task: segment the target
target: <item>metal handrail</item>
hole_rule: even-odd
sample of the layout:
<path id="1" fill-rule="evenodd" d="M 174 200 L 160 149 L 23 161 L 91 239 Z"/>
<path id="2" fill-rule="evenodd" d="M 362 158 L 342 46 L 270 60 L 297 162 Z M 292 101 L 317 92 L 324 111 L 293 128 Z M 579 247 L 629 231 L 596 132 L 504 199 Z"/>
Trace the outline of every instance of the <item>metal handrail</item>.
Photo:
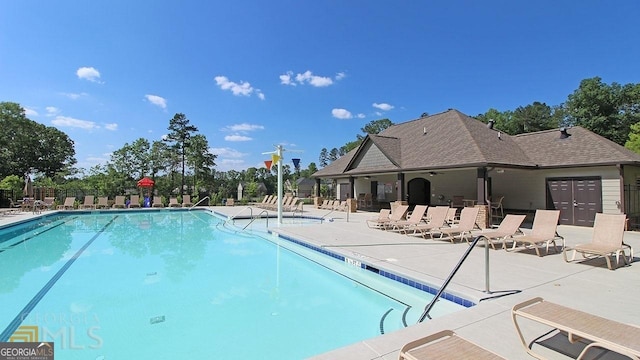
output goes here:
<path id="1" fill-rule="evenodd" d="M 209 196 L 206 196 L 200 200 L 195 204 L 190 207 L 189 210 L 196 206 L 202 202 L 207 199 L 209 199 Z"/>
<path id="2" fill-rule="evenodd" d="M 419 322 L 423 322 L 428 316 L 430 320 L 432 318 L 429 317 L 429 313 L 434 306 L 437 301 L 441 296 L 448 285 L 470 253 L 482 237 L 485 239 L 485 290 L 487 293 L 491 293 L 489 286 L 489 239 L 483 235 L 477 235 L 456 265 L 447 278 L 441 287 L 438 292 L 427 306 L 418 321 Z"/>
<path id="3" fill-rule="evenodd" d="M 249 206 L 248 206 L 246 207 L 245 207 L 240 210 L 235 214 L 231 216 L 228 220 L 234 220 L 236 216 L 237 216 L 245 210 L 248 209 L 250 210 L 250 218 L 253 218 L 252 212 L 253 208 Z"/>
<path id="4" fill-rule="evenodd" d="M 266 210 L 262 210 L 254 219 L 253 216 L 246 226 L 241 229 L 244 230 L 250 225 L 264 213 L 266 213 L 266 227 L 268 227 L 268 223 L 269 217 L 268 211 L 265 209 Z"/>

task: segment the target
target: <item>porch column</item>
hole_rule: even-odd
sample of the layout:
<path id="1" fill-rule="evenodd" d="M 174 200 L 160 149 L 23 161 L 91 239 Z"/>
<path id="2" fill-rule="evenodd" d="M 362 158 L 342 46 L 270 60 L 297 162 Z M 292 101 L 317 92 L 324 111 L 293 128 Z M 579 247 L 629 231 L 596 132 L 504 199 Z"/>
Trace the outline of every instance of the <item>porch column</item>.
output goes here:
<path id="1" fill-rule="evenodd" d="M 315 188 L 314 195 L 315 197 L 319 197 L 320 196 L 320 192 L 321 180 L 320 178 L 316 178 L 315 181 Z"/>
<path id="2" fill-rule="evenodd" d="M 396 193 L 397 201 L 406 201 L 405 179 L 404 173 L 398 173 L 397 175 L 396 188 Z"/>
<path id="3" fill-rule="evenodd" d="M 351 176 L 349 177 L 349 181 L 350 187 L 349 194 L 348 198 L 356 198 L 354 193 L 355 189 L 355 180 L 353 176 Z"/>
<path id="4" fill-rule="evenodd" d="M 486 205 L 487 191 L 487 170 L 485 166 L 481 168 L 477 168 L 477 204 L 482 205 Z"/>

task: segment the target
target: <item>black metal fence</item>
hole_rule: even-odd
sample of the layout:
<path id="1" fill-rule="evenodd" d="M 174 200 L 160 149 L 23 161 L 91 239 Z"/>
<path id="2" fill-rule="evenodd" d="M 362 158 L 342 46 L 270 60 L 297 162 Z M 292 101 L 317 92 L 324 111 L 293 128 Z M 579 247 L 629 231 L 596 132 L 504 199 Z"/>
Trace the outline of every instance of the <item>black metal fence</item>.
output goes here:
<path id="1" fill-rule="evenodd" d="M 629 229 L 640 229 L 640 187 L 633 185 L 624 185 L 624 211 L 627 216 L 629 220 Z"/>

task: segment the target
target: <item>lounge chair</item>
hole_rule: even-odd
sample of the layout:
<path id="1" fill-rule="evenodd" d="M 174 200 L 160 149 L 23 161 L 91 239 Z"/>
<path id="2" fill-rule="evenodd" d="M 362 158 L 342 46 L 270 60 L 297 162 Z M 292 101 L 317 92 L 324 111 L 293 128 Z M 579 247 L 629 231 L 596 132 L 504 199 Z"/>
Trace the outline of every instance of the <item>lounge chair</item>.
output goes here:
<path id="1" fill-rule="evenodd" d="M 52 209 L 55 202 L 55 197 L 45 197 L 43 201 L 42 202 L 43 207 L 45 207 L 48 209 Z"/>
<path id="2" fill-rule="evenodd" d="M 164 206 L 163 202 L 162 201 L 162 197 L 160 196 L 154 196 L 153 201 L 152 207 L 159 208 L 163 208 Z"/>
<path id="3" fill-rule="evenodd" d="M 140 208 L 140 199 L 139 195 L 131 195 L 130 200 L 128 207 L 129 208 Z"/>
<path id="4" fill-rule="evenodd" d="M 398 230 L 398 231 L 406 234 L 408 228 L 418 225 L 422 222 L 426 212 L 428 206 L 424 205 L 416 205 L 411 213 L 406 220 L 402 220 L 392 221 L 387 225 L 387 228 L 391 228 L 393 230 Z"/>
<path id="5" fill-rule="evenodd" d="M 193 203 L 191 201 L 190 195 L 183 195 L 182 198 L 182 207 L 189 207 L 193 206 Z M 231 207 L 233 205 L 232 203 Z M 228 199 L 227 201 L 229 201 Z M 227 205 L 229 205 L 228 203 Z M 233 203 L 233 200 L 232 201 Z"/>
<path id="6" fill-rule="evenodd" d="M 485 360 L 504 359 L 504 358 L 484 348 L 461 337 L 451 330 L 444 330 L 420 339 L 415 340 L 406 344 L 400 349 L 399 360 L 442 359 L 464 359 Z"/>
<path id="7" fill-rule="evenodd" d="M 380 209 L 380 211 L 377 217 L 369 219 L 366 220 L 366 223 L 369 228 L 378 229 L 384 228 L 389 221 L 391 221 L 389 217 L 391 213 L 391 209 Z"/>
<path id="8" fill-rule="evenodd" d="M 567 335 L 569 342 L 573 343 L 582 339 L 588 342 L 577 359 L 583 359 L 589 350 L 593 348 L 605 349 L 636 359 L 640 359 L 640 327 L 611 320 L 586 312 L 546 301 L 539 297 L 515 305 L 512 309 L 512 319 L 522 344 L 527 352 L 532 356 L 539 359 L 544 358 L 533 352 L 533 342 L 526 341 L 518 322 L 518 318 L 524 318 L 547 326 Z"/>
<path id="9" fill-rule="evenodd" d="M 107 208 L 108 208 L 108 197 L 98 197 L 98 201 L 96 205 L 96 209 Z"/>
<path id="10" fill-rule="evenodd" d="M 526 215 L 521 215 L 507 214 L 501 222 L 498 228 L 491 230 L 486 231 L 478 235 L 483 236 L 488 239 L 491 247 L 495 250 L 495 242 L 502 242 L 502 248 L 505 249 L 506 247 L 506 241 L 511 238 L 518 233 L 522 233 L 520 226 L 526 217 Z"/>
<path id="11" fill-rule="evenodd" d="M 328 205 L 329 201 L 328 199 L 324 199 L 322 203 L 317 205 L 318 210 L 319 209 L 323 209 Z"/>
<path id="12" fill-rule="evenodd" d="M 427 216 L 428 222 L 424 224 L 419 224 L 411 227 L 406 230 L 413 230 L 413 234 L 420 233 L 423 238 L 430 237 L 428 238 L 433 238 L 433 234 L 437 232 L 442 228 L 449 227 L 449 225 L 445 223 L 447 212 L 449 211 L 449 207 L 445 206 L 438 206 L 434 207 L 430 207 L 427 211 Z"/>
<path id="13" fill-rule="evenodd" d="M 75 197 L 66 197 L 65 200 L 65 202 L 61 205 L 58 206 L 57 209 L 62 210 L 73 210 L 75 206 Z"/>
<path id="14" fill-rule="evenodd" d="M 96 208 L 95 203 L 95 196 L 91 195 L 86 195 L 84 199 L 84 202 L 82 206 L 83 209 L 94 209 Z"/>
<path id="15" fill-rule="evenodd" d="M 115 201 L 112 207 L 115 208 L 122 208 L 122 209 L 126 208 L 125 200 L 125 196 L 116 196 L 115 199 Z"/>
<path id="16" fill-rule="evenodd" d="M 607 214 L 597 213 L 595 217 L 592 241 L 587 244 L 579 244 L 571 248 L 563 248 L 563 255 L 565 262 L 575 261 L 576 253 L 581 253 L 583 258 L 588 259 L 596 257 L 605 257 L 607 266 L 610 270 L 613 270 L 610 257 L 615 256 L 616 260 L 616 265 L 619 265 L 619 261 L 621 256 L 625 264 L 629 264 L 633 258 L 633 251 L 631 247 L 623 242 L 626 219 L 626 214 Z M 574 250 L 571 259 L 566 258 L 568 250 Z M 631 254 L 628 262 L 625 252 L 627 248 Z"/>
<path id="17" fill-rule="evenodd" d="M 478 214 L 480 209 L 479 207 L 464 207 L 461 212 L 459 223 L 455 226 L 447 228 L 443 227 L 437 230 L 440 234 L 440 239 L 449 238 L 452 243 L 456 242 L 455 241 L 455 235 L 460 235 L 460 241 L 465 240 L 469 243 L 469 240 L 466 235 L 470 234 L 472 230 L 476 229 L 477 227 L 476 223 Z"/>
<path id="18" fill-rule="evenodd" d="M 513 237 L 513 245 L 511 250 L 515 250 L 519 242 L 526 247 L 530 246 L 534 248 L 537 255 L 542 257 L 539 247 L 545 244 L 546 248 L 546 253 L 548 253 L 551 244 L 553 244 L 553 248 L 557 250 L 555 239 L 557 238 L 562 240 L 562 248 L 564 248 L 564 238 L 558 235 L 556 231 L 560 212 L 559 210 L 536 210 L 532 228 L 532 232 L 528 235 Z M 504 249 L 509 251 L 509 247 Z"/>
<path id="19" fill-rule="evenodd" d="M 391 223 L 397 221 L 401 221 L 405 216 L 408 210 L 409 206 L 407 205 L 399 205 L 394 209 L 392 209 L 391 216 L 390 214 L 389 219 L 390 221 L 385 224 L 384 223 L 383 229 L 386 230 L 389 228 Z"/>
<path id="20" fill-rule="evenodd" d="M 284 206 L 283 205 L 283 210 L 286 211 L 294 211 L 295 208 L 296 210 L 299 200 L 299 198 L 297 197 L 292 197 L 288 204 Z"/>
<path id="21" fill-rule="evenodd" d="M 454 207 L 450 207 L 447 212 L 445 220 L 446 223 L 450 225 L 453 225 L 459 222 L 459 217 L 457 217 L 457 211 L 458 209 Z"/>
<path id="22" fill-rule="evenodd" d="M 169 202 L 169 207 L 181 207 L 181 206 L 180 202 L 179 204 L 176 197 L 170 197 Z"/>

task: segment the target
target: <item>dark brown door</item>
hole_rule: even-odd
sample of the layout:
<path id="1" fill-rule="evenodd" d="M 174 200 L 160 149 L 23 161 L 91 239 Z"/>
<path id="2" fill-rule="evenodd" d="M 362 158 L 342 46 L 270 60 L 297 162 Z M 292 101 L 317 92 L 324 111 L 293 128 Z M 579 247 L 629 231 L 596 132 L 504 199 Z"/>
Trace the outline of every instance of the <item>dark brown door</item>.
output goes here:
<path id="1" fill-rule="evenodd" d="M 602 203 L 601 178 L 565 178 L 563 179 L 547 179 L 547 208 L 560 210 L 560 214 L 559 223 L 569 225 L 592 226 L 595 218 L 595 214 L 602 211 Z"/>
<path id="2" fill-rule="evenodd" d="M 593 226 L 596 212 L 602 212 L 601 179 L 585 179 L 581 180 L 577 179 L 573 181 L 574 207 L 574 224 L 581 226 Z"/>

